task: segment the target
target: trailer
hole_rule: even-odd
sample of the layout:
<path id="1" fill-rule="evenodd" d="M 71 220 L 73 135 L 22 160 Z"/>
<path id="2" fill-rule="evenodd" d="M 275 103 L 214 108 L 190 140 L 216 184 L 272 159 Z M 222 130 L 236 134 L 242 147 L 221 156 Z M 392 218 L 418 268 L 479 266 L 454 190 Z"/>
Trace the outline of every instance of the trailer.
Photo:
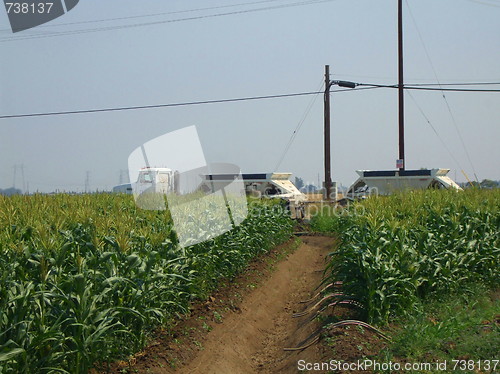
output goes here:
<path id="1" fill-rule="evenodd" d="M 236 179 L 242 179 L 244 184 L 244 188 L 247 195 L 259 198 L 264 198 L 281 199 L 285 201 L 290 210 L 292 218 L 304 218 L 304 203 L 307 199 L 306 195 L 299 191 L 296 187 L 290 180 L 292 173 L 268 173 L 246 174 L 236 174 L 228 173 L 226 174 L 202 174 L 195 176 L 200 182 L 196 190 L 208 193 L 212 193 L 223 188 Z M 126 193 L 133 194 L 137 197 L 146 194 L 180 194 L 194 192 L 191 187 L 183 192 L 181 179 L 184 176 L 169 168 L 145 167 L 139 170 L 137 180 L 132 183 L 119 185 L 113 188 L 113 192 L 118 193 Z"/>
<path id="2" fill-rule="evenodd" d="M 419 170 L 381 170 L 377 171 L 365 170 L 357 170 L 359 177 L 349 188 L 346 195 L 348 199 L 362 198 L 371 194 L 388 195 L 397 191 L 413 189 L 429 189 L 427 188 L 463 190 L 447 175 L 451 169 L 421 169 Z"/>
<path id="3" fill-rule="evenodd" d="M 132 185 L 129 183 L 124 183 L 126 184 L 121 184 L 113 187 L 112 191 L 113 193 L 117 193 L 132 194 L 133 188 L 132 190 Z"/>
<path id="4" fill-rule="evenodd" d="M 299 191 L 296 187 L 290 180 L 292 173 L 258 173 L 254 174 L 241 174 L 245 189 L 246 195 L 261 198 L 280 199 L 285 200 L 291 214 L 292 218 L 296 218 L 300 219 L 304 218 L 304 203 L 307 199 L 306 195 Z M 222 188 L 225 184 L 240 176 L 233 174 L 207 174 L 202 176 L 202 182 L 198 188 L 203 191 L 213 191 Z"/>

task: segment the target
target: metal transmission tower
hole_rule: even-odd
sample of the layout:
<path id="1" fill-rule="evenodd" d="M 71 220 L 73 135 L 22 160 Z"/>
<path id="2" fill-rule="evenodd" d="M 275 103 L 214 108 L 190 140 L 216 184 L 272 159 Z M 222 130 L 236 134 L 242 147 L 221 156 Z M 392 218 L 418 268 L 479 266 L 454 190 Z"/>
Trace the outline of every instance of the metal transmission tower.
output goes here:
<path id="1" fill-rule="evenodd" d="M 85 186 L 85 193 L 89 193 L 90 191 L 90 171 L 86 171 Z"/>

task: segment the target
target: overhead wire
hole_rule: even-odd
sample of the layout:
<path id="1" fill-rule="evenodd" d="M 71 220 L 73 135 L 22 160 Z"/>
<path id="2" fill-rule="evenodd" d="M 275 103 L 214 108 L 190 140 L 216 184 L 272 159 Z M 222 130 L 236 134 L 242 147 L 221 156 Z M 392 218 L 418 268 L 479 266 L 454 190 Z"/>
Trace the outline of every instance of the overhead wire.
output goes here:
<path id="1" fill-rule="evenodd" d="M 53 23 L 41 25 L 37 26 L 37 29 L 44 28 L 51 28 L 56 27 L 77 25 L 84 24 L 97 23 L 118 21 L 141 18 L 157 17 L 165 15 L 169 15 L 186 13 L 190 13 L 228 8 L 232 8 L 242 6 L 254 5 L 258 4 L 275 2 L 280 1 L 288 1 L 286 0 L 259 0 L 261 1 L 256 1 L 241 3 L 226 5 L 199 8 L 165 12 L 137 15 L 123 17 L 109 18 L 100 19 L 66 23 Z M 11 31 L 10 27 L 9 29 L 1 29 L 0 32 L 4 32 Z"/>
<path id="2" fill-rule="evenodd" d="M 0 115 L 0 119 L 26 118 L 33 117 L 67 115 L 125 111 L 163 108 L 210 104 L 248 101 L 270 99 L 316 95 L 323 91 L 313 91 L 311 92 L 305 92 L 269 95 L 254 96 L 246 97 L 223 99 L 195 101 L 147 105 L 129 106 L 106 108 L 100 108 L 77 110 L 29 113 L 21 114 L 12 114 Z M 355 89 L 348 88 L 332 90 L 331 93 L 348 92 L 385 88 L 390 88 L 397 89 L 398 85 L 389 85 L 367 84 L 359 83 Z M 500 90 L 457 89 L 418 87 L 405 86 L 405 89 L 453 91 L 460 92 L 495 92 L 500 93 Z"/>
<path id="3" fill-rule="evenodd" d="M 467 1 L 482 5 L 484 5 L 494 7 L 500 8 L 500 4 L 498 3 L 491 3 L 484 0 L 467 0 Z"/>
<path id="4" fill-rule="evenodd" d="M 10 37 L 0 38 L 0 42 L 8 42 L 22 40 L 27 40 L 44 38 L 61 36 L 76 35 L 97 32 L 118 30 L 132 28 L 155 25 L 204 19 L 216 17 L 220 17 L 243 14 L 255 12 L 272 10 L 311 5 L 336 1 L 338 0 L 307 0 L 293 3 L 270 6 L 250 9 L 238 10 L 228 12 L 212 14 L 208 14 L 189 17 L 156 21 L 133 24 L 111 26 L 89 29 L 85 29 L 69 31 L 64 31 L 48 33 L 40 35 L 23 35 Z"/>
<path id="5" fill-rule="evenodd" d="M 500 89 L 472 89 L 450 88 L 440 88 L 426 87 L 414 85 L 405 85 L 402 87 L 406 90 L 414 90 L 437 91 L 461 92 L 488 92 L 492 93 L 496 92 L 500 92 Z M 390 85 L 374 84 L 370 83 L 368 84 L 362 83 L 358 83 L 357 86 L 365 87 L 369 87 L 386 88 L 398 89 L 398 84 Z"/>
<path id="6" fill-rule="evenodd" d="M 498 89 L 470 89 L 448 88 L 437 88 L 425 87 L 409 86 L 405 85 L 403 89 L 410 90 L 423 90 L 427 91 L 458 92 L 489 92 L 491 93 L 500 92 L 500 90 Z M 388 86 L 391 88 L 398 88 L 396 87 L 392 87 Z M 443 96 L 445 97 L 444 93 Z"/>
<path id="7" fill-rule="evenodd" d="M 500 85 L 500 82 L 464 82 L 462 83 L 417 83 L 407 84 L 410 86 L 461 86 L 471 86 L 496 85 Z"/>
<path id="8" fill-rule="evenodd" d="M 430 120 L 409 90 L 407 91 L 406 92 L 413 102 L 427 123 L 431 128 L 439 140 L 450 156 L 456 164 L 461 170 L 463 170 L 462 166 L 460 164 L 449 148 L 447 144 L 442 138 Z"/>
<path id="9" fill-rule="evenodd" d="M 320 85 L 317 91 L 317 94 L 312 97 L 306 108 L 302 117 L 299 121 L 288 141 L 282 154 L 274 168 L 274 171 L 278 170 L 279 166 L 280 166 L 289 150 L 302 126 L 307 118 L 319 95 L 322 91 L 324 84 L 323 79 L 321 79 Z"/>
<path id="10" fill-rule="evenodd" d="M 54 116 L 61 115 L 84 114 L 93 113 L 112 112 L 161 108 L 174 107 L 221 103 L 239 102 L 246 101 L 269 99 L 315 95 L 322 91 L 314 91 L 312 92 L 305 92 L 282 94 L 257 96 L 236 98 L 196 101 L 173 103 L 147 105 L 118 107 L 110 108 L 101 108 L 80 110 L 49 112 L 43 112 L 22 114 L 0 115 L 0 119 L 27 118 L 31 117 Z M 364 87 L 356 89 L 357 91 L 375 89 L 380 87 Z M 331 91 L 333 93 L 337 92 L 352 91 L 351 89 L 341 89 L 337 90 Z"/>
<path id="11" fill-rule="evenodd" d="M 441 85 L 435 68 L 425 44 L 412 11 L 410 6 L 408 0 L 406 0 L 406 4 L 413 22 L 422 45 L 436 80 L 439 86 L 439 90 L 442 92 L 442 96 L 444 100 L 454 126 L 464 150 L 467 158 L 476 178 L 476 180 L 479 184 L 479 182 L 476 171 L 469 153 L 458 125 L 449 103 L 444 93 L 445 89 L 443 89 Z"/>

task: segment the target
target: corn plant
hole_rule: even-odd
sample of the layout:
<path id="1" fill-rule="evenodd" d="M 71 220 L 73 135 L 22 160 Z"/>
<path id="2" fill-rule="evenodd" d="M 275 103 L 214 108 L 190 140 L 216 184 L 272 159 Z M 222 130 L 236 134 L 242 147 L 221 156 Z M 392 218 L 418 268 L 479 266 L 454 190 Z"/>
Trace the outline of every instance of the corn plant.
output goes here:
<path id="1" fill-rule="evenodd" d="M 205 298 L 216 286 L 220 279 L 233 276 L 243 269 L 251 259 L 290 237 L 292 224 L 285 211 L 270 202 L 251 202 L 248 217 L 240 226 L 215 239 L 181 249 L 168 211 L 150 211 L 137 209 L 131 196 L 106 194 L 73 196 L 61 194 L 53 196 L 44 195 L 0 197 L 0 373 L 86 373 L 95 363 L 118 359 L 140 349 L 147 341 L 149 332 L 159 326 L 168 326 L 176 316 L 187 312 L 190 302 L 198 298 Z"/>
<path id="2" fill-rule="evenodd" d="M 472 191 L 460 193 L 449 191 L 416 191 L 384 197 L 371 198 L 361 202 L 364 214 L 343 214 L 318 216 L 313 223 L 317 229 L 336 232 L 340 238 L 340 244 L 330 256 L 330 261 L 327 268 L 328 276 L 325 282 L 342 281 L 342 292 L 363 305 L 367 320 L 371 322 L 387 322 L 391 316 L 407 313 L 420 305 L 419 301 L 432 296 L 458 291 L 469 283 L 482 283 L 498 288 L 500 277 L 500 252 L 499 239 L 500 217 L 500 191 Z"/>

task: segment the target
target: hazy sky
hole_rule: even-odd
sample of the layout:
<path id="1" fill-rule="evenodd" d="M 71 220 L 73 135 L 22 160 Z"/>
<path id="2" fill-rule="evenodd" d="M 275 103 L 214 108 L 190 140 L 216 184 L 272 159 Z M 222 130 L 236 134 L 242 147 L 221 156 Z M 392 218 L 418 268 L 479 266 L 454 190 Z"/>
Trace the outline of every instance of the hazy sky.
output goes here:
<path id="1" fill-rule="evenodd" d="M 69 13 L 45 25 L 12 35 L 5 10 L 0 10 L 0 115 L 151 105 L 316 91 L 322 84 L 325 64 L 331 65 L 332 78 L 363 83 L 393 84 L 397 82 L 397 0 L 339 0 L 325 1 L 277 0 L 271 1 L 181 0 L 83 0 Z M 22 187 L 21 164 L 29 191 L 83 190 L 88 172 L 90 189 L 109 189 L 118 183 L 130 153 L 145 142 L 171 131 L 196 125 L 207 161 L 235 163 L 246 172 L 272 172 L 282 155 L 286 145 L 315 96 L 298 97 L 117 112 L 8 119 L 0 119 L 0 188 Z M 405 83 L 444 83 L 475 82 L 500 82 L 500 0 L 409 0 L 404 2 L 405 32 Z M 439 167 L 452 169 L 450 176 L 464 182 L 461 168 L 473 179 L 474 168 L 479 179 L 500 179 L 500 93 L 446 92 L 446 103 L 441 92 L 413 91 L 406 95 L 406 168 Z M 332 155 L 333 179 L 347 186 L 356 179 L 356 169 L 394 169 L 397 156 L 397 90 L 387 89 L 356 91 L 332 93 Z M 278 170 L 291 173 L 313 183 L 323 179 L 323 102 L 319 95 Z M 447 145 L 447 151 L 427 121 Z M 499 86 L 468 87 L 500 89 Z M 301 6 L 281 7 L 301 2 Z"/>

